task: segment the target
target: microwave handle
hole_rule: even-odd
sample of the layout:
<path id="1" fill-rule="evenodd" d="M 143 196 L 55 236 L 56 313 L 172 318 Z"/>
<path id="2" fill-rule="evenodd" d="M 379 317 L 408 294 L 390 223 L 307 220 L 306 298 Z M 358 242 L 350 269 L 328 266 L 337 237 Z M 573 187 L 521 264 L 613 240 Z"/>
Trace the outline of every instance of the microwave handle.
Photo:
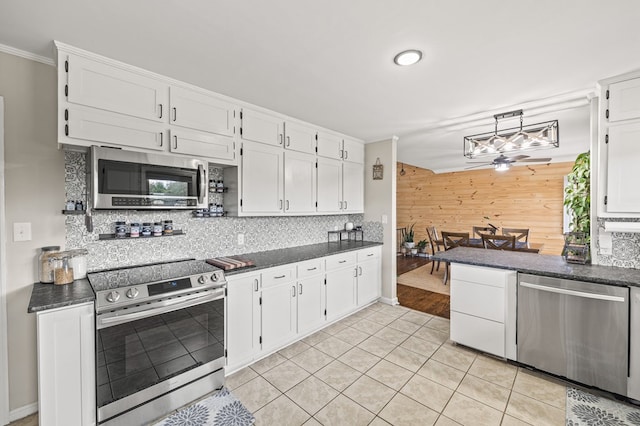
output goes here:
<path id="1" fill-rule="evenodd" d="M 207 183 L 205 170 L 203 165 L 199 163 L 198 168 L 198 176 L 199 180 L 198 187 L 198 203 L 200 204 L 204 203 L 204 196 L 206 192 L 205 191 L 207 190 L 206 183 Z"/>

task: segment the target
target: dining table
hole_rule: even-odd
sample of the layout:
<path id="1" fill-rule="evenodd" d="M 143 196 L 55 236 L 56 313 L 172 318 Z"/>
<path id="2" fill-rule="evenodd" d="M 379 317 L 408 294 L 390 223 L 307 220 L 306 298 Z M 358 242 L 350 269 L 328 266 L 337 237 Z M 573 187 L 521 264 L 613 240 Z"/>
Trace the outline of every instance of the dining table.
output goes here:
<path id="1" fill-rule="evenodd" d="M 542 243 L 535 243 L 519 241 L 515 241 L 515 251 L 535 253 L 539 253 L 545 245 Z M 480 248 L 484 248 L 483 243 L 481 238 L 470 238 L 468 244 L 466 244 L 467 247 Z"/>

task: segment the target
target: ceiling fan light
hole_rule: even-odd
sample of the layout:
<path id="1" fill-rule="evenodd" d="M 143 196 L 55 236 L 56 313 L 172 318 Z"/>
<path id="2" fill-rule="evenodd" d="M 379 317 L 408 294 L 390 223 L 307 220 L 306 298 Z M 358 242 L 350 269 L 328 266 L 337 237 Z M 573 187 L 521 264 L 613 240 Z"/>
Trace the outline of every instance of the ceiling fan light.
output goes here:
<path id="1" fill-rule="evenodd" d="M 510 164 L 508 163 L 496 163 L 494 167 L 495 171 L 501 172 L 509 170 L 510 166 Z"/>

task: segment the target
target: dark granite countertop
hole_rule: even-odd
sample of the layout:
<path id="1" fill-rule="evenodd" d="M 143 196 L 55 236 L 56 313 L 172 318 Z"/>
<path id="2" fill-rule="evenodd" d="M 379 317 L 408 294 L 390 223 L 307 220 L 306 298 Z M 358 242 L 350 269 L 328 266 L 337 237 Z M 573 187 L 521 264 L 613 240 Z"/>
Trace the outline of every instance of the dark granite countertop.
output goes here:
<path id="1" fill-rule="evenodd" d="M 349 251 L 358 250 L 369 247 L 382 245 L 382 243 L 365 241 L 343 241 L 341 242 L 331 242 L 314 244 L 259 252 L 247 253 L 240 255 L 243 258 L 254 261 L 255 266 L 233 270 L 225 271 L 226 276 L 293 263 L 331 255 Z"/>
<path id="2" fill-rule="evenodd" d="M 335 242 L 321 243 L 281 249 L 242 254 L 241 256 L 254 261 L 256 266 L 224 272 L 228 275 L 252 271 L 331 255 L 343 252 L 357 250 L 374 246 L 382 245 L 382 243 L 362 241 L 343 241 Z M 28 309 L 29 313 L 37 312 L 87 302 L 95 301 L 95 293 L 87 279 L 73 281 L 70 285 L 59 285 L 34 283 Z"/>
<path id="3" fill-rule="evenodd" d="M 93 302 L 95 299 L 95 294 L 88 280 L 86 279 L 77 280 L 70 284 L 62 285 L 34 283 L 28 308 L 28 313 L 36 312 L 78 304 L 88 302 Z"/>
<path id="4" fill-rule="evenodd" d="M 640 269 L 635 269 L 609 266 L 573 264 L 565 262 L 561 256 L 534 254 L 509 251 L 489 250 L 474 248 L 459 247 L 448 251 L 436 253 L 434 259 L 448 262 L 499 268 L 538 275 L 622 286 L 633 286 L 640 287 Z"/>

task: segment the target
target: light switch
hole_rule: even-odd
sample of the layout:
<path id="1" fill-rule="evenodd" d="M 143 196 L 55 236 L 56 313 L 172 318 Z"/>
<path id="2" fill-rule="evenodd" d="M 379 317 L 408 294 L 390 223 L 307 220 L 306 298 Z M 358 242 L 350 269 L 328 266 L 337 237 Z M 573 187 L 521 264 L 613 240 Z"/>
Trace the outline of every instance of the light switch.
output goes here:
<path id="1" fill-rule="evenodd" d="M 26 241 L 30 241 L 32 239 L 31 228 L 31 223 L 27 222 L 28 223 L 13 223 L 13 238 L 14 242 Z"/>
<path id="2" fill-rule="evenodd" d="M 244 245 L 245 243 L 245 237 L 243 233 L 238 233 L 237 236 L 237 241 L 238 245 Z"/>
<path id="3" fill-rule="evenodd" d="M 385 214 L 384 213 L 381 217 L 381 223 L 383 224 L 387 224 L 388 222 L 388 216 Z"/>

